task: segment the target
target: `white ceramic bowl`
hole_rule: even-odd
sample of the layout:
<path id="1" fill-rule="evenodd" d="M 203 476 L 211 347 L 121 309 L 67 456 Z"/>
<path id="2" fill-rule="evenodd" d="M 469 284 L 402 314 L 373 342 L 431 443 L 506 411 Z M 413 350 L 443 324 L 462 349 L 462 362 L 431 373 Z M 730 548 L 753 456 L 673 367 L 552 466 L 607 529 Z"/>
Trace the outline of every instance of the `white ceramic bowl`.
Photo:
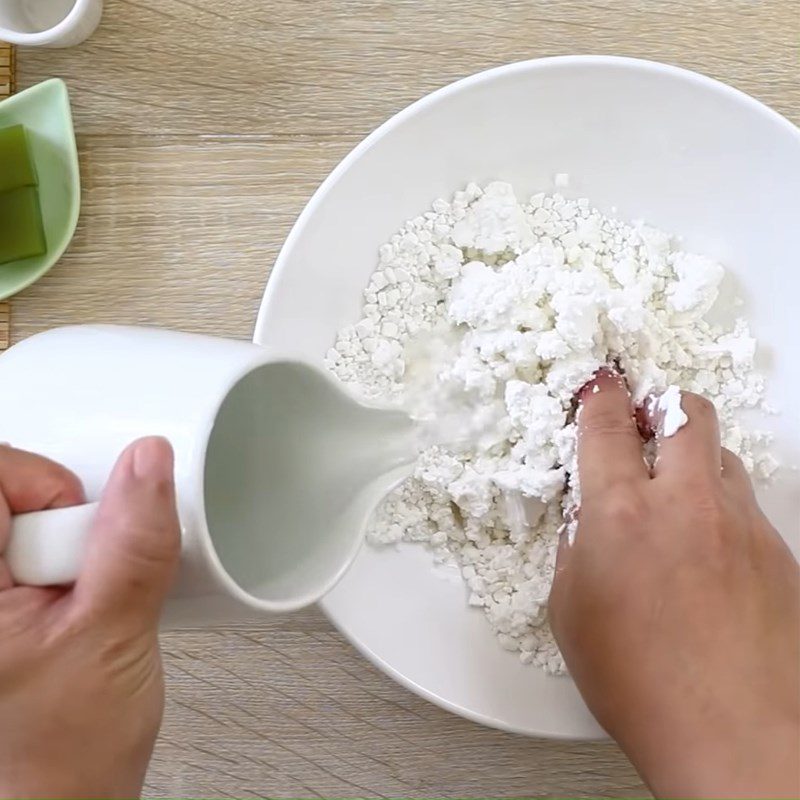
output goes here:
<path id="1" fill-rule="evenodd" d="M 582 56 L 545 59 L 514 64 L 472 76 L 425 97 L 385 123 L 350 153 L 316 192 L 291 232 L 268 282 L 254 340 L 319 359 L 331 345 L 338 327 L 358 319 L 362 290 L 376 264 L 377 249 L 407 219 L 424 211 L 435 198 L 449 195 L 469 181 L 509 180 L 522 195 L 553 188 L 554 173 L 570 173 L 569 196 L 587 196 L 597 207 L 626 219 L 641 218 L 684 237 L 687 247 L 720 259 L 730 270 L 729 282 L 746 297 L 743 311 L 753 324 L 770 381 L 769 400 L 786 412 L 766 422 L 780 434 L 775 453 L 786 462 L 800 464 L 800 416 L 791 402 L 800 395 L 797 304 L 800 293 L 800 131 L 783 117 L 741 92 L 697 74 L 670 66 L 624 58 Z M 569 679 L 549 678 L 499 648 L 480 612 L 468 609 L 459 578 L 433 570 L 428 554 L 416 546 L 381 552 L 367 545 L 343 581 L 322 603 L 330 618 L 367 657 L 406 686 L 446 708 L 483 723 L 533 735 L 589 738 L 601 733 Z M 766 510 L 797 551 L 800 534 L 800 473 L 787 473 L 777 485 L 761 494 Z"/>

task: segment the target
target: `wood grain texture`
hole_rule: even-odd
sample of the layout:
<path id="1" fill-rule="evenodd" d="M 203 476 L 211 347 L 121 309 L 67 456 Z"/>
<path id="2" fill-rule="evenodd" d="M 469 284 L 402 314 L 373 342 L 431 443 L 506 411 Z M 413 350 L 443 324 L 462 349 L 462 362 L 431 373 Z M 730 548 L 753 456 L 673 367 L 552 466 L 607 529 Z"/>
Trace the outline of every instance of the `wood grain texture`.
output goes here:
<path id="1" fill-rule="evenodd" d="M 483 728 L 446 713 L 403 690 L 358 656 L 316 611 L 257 625 L 206 632 L 170 634 L 163 639 L 169 694 L 166 725 L 148 778 L 148 791 L 153 795 L 341 797 L 641 796 L 645 790 L 613 744 L 561 743 L 510 735 Z"/>
<path id="2" fill-rule="evenodd" d="M 747 91 L 800 123 L 800 17 L 795 0 L 505 0 L 226 0 L 225 4 L 187 0 L 109 0 L 101 29 L 85 46 L 68 50 L 24 50 L 17 60 L 21 88 L 57 74 L 70 84 L 83 176 L 83 209 L 78 231 L 67 256 L 42 281 L 14 299 L 15 339 L 58 324 L 91 321 L 146 323 L 249 338 L 268 271 L 296 215 L 314 188 L 359 139 L 406 103 L 454 79 L 494 65 L 537 56 L 582 52 L 642 56 L 695 68 Z M 538 741 L 487 730 L 445 713 L 404 690 L 360 658 L 319 613 L 313 610 L 252 626 L 168 634 L 163 638 L 169 697 L 165 723 L 148 778 L 147 794 L 175 796 L 634 796 L 646 791 L 614 745 Z"/>

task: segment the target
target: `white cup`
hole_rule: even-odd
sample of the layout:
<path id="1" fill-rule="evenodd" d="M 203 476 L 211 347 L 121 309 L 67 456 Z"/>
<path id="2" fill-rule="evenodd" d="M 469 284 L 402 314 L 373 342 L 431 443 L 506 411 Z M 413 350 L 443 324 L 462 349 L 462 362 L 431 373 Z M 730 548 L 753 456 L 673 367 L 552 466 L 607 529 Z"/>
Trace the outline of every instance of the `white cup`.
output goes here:
<path id="1" fill-rule="evenodd" d="M 102 16 L 103 0 L 0 0 L 0 40 L 23 46 L 67 47 L 79 44 L 89 37 L 96 29 Z"/>
<path id="2" fill-rule="evenodd" d="M 82 479 L 89 501 L 97 501 L 120 451 L 133 440 L 144 435 L 164 435 L 174 446 L 176 484 L 183 539 L 180 575 L 167 609 L 167 625 L 207 623 L 296 609 L 316 601 L 338 581 L 357 554 L 369 515 L 379 500 L 409 472 L 414 453 L 411 421 L 399 412 L 366 407 L 356 402 L 322 370 L 249 343 L 154 329 L 100 326 L 55 329 L 23 341 L 0 356 L 0 441 L 50 457 L 73 470 Z M 83 543 L 96 507 L 90 505 L 18 516 L 12 523 L 11 542 L 5 556 L 19 583 L 55 584 L 73 581 L 80 567 Z"/>

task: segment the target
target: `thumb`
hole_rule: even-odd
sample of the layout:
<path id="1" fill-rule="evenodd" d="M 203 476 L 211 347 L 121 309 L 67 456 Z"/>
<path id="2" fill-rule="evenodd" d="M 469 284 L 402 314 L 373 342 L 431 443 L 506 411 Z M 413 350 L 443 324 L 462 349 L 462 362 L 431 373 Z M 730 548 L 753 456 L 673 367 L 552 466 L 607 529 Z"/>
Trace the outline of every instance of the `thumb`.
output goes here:
<path id="1" fill-rule="evenodd" d="M 180 528 L 176 507 L 174 480 L 174 457 L 170 444 L 163 438 L 152 437 L 138 440 L 128 447 L 119 458 L 108 482 L 90 535 L 83 567 L 74 591 L 77 600 L 93 608 L 95 613 L 129 616 L 148 625 L 156 623 L 175 574 L 180 552 Z"/>

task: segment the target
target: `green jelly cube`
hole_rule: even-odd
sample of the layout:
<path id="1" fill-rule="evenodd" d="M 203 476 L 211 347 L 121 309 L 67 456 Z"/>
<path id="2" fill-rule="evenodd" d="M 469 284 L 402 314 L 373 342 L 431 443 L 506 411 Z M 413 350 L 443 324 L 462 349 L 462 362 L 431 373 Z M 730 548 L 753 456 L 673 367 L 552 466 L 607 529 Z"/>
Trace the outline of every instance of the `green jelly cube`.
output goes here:
<path id="1" fill-rule="evenodd" d="M 13 189 L 0 194 L 0 264 L 46 253 L 46 245 L 37 188 L 32 186 Z"/>
<path id="2" fill-rule="evenodd" d="M 24 186 L 35 186 L 37 181 L 35 168 L 30 153 L 26 131 L 22 124 L 0 129 L 0 192 Z"/>

